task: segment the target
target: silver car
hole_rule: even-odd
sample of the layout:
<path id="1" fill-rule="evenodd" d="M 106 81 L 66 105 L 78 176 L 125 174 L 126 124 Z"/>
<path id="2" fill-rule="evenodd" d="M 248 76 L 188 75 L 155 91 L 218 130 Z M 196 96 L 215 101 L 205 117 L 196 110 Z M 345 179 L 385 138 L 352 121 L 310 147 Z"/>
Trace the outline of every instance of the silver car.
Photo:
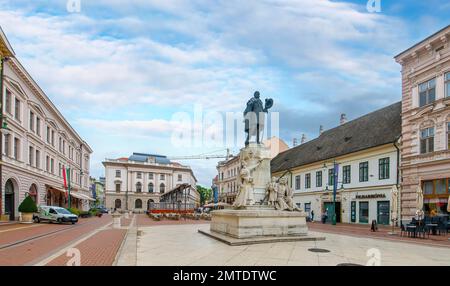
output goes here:
<path id="1" fill-rule="evenodd" d="M 35 214 L 33 218 L 36 223 L 40 223 L 42 221 L 49 221 L 50 223 L 54 222 L 61 223 L 65 223 L 69 222 L 73 224 L 77 223 L 78 221 L 78 216 L 69 212 L 67 209 L 61 207 L 51 206 L 42 206 L 38 207 L 38 213 Z"/>

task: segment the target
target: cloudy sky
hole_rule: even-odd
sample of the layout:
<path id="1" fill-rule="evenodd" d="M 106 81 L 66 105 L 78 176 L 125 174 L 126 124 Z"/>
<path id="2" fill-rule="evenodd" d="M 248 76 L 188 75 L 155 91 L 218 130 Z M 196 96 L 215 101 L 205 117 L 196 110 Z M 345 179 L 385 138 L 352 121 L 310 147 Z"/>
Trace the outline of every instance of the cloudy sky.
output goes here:
<path id="1" fill-rule="evenodd" d="M 174 144 L 175 117 L 181 111 L 194 120 L 194 109 L 206 112 L 242 112 L 246 102 L 256 90 L 276 101 L 273 110 L 280 113 L 280 136 L 291 146 L 293 138 L 305 133 L 309 139 L 316 138 L 320 124 L 327 129 L 337 126 L 341 112 L 352 119 L 400 100 L 400 66 L 392 59 L 395 55 L 427 36 L 449 24 L 450 2 L 437 0 L 381 0 L 381 13 L 370 13 L 366 8 L 367 0 L 338 1 L 322 0 L 261 0 L 257 1 L 165 0 L 80 0 L 81 10 L 78 14 L 67 10 L 67 0 L 0 0 L 0 24 L 10 40 L 18 58 L 72 125 L 94 150 L 91 166 L 92 175 L 98 177 L 104 173 L 101 163 L 103 159 L 128 156 L 133 152 L 157 153 L 171 156 L 192 155 L 207 153 L 225 153 L 224 148 L 237 152 L 242 142 L 226 146 L 206 146 L 202 144 Z M 209 186 L 215 172 L 215 160 L 181 161 L 191 165 L 200 183 Z M 193 121 L 197 131 L 203 129 Z"/>

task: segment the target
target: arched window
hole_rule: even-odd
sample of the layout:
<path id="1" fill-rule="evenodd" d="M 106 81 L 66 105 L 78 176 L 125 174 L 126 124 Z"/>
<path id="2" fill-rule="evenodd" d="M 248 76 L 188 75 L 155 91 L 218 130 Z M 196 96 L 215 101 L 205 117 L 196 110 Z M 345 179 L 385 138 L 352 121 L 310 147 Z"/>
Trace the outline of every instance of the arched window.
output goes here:
<path id="1" fill-rule="evenodd" d="M 135 202 L 135 209 L 141 209 L 142 207 L 142 200 L 141 199 L 137 199 Z"/>
<path id="2" fill-rule="evenodd" d="M 149 193 L 153 193 L 154 191 L 154 187 L 153 183 L 149 183 L 148 186 L 148 191 Z"/>
<path id="3" fill-rule="evenodd" d="M 160 193 L 164 193 L 165 191 L 165 187 L 164 183 L 161 183 L 160 186 Z"/>
<path id="4" fill-rule="evenodd" d="M 136 191 L 137 193 L 141 193 L 142 191 L 142 185 L 139 181 L 136 185 Z"/>
<path id="5" fill-rule="evenodd" d="M 116 209 L 120 209 L 121 207 L 121 200 L 120 199 L 116 199 L 115 202 L 115 207 Z"/>

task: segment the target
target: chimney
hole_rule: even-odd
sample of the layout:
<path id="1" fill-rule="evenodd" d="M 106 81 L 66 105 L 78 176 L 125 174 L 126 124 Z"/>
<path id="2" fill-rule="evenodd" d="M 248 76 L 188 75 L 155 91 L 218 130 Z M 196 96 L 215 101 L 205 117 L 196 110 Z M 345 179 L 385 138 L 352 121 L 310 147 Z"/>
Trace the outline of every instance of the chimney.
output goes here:
<path id="1" fill-rule="evenodd" d="M 324 129 L 323 125 L 320 125 L 319 132 L 319 136 L 323 134 L 324 130 Z"/>
<path id="2" fill-rule="evenodd" d="M 293 147 L 296 147 L 298 145 L 298 141 L 297 138 L 293 138 Z"/>
<path id="3" fill-rule="evenodd" d="M 342 113 L 340 119 L 340 125 L 342 125 L 346 123 L 347 121 L 347 117 L 345 113 Z"/>
<path id="4" fill-rule="evenodd" d="M 306 135 L 303 133 L 301 139 L 301 144 L 302 144 L 306 143 L 307 139 Z"/>

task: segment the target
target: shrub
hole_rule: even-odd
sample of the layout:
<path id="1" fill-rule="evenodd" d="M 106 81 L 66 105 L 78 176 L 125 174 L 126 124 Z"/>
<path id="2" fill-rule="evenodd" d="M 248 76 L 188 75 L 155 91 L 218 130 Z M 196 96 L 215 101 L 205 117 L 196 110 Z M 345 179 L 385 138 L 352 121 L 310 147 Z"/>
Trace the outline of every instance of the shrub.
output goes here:
<path id="1" fill-rule="evenodd" d="M 73 214 L 76 214 L 74 215 L 80 216 L 81 211 L 76 208 L 68 208 L 67 210 Z"/>
<path id="2" fill-rule="evenodd" d="M 30 196 L 27 196 L 22 202 L 19 206 L 18 211 L 24 213 L 34 213 L 38 212 L 38 210 L 36 204 Z"/>
<path id="3" fill-rule="evenodd" d="M 92 216 L 90 215 L 92 214 L 88 211 L 80 211 L 80 212 L 79 216 L 85 218 Z"/>
<path id="4" fill-rule="evenodd" d="M 97 216 L 99 214 L 99 210 L 97 209 L 92 209 L 88 212 L 93 216 Z"/>

